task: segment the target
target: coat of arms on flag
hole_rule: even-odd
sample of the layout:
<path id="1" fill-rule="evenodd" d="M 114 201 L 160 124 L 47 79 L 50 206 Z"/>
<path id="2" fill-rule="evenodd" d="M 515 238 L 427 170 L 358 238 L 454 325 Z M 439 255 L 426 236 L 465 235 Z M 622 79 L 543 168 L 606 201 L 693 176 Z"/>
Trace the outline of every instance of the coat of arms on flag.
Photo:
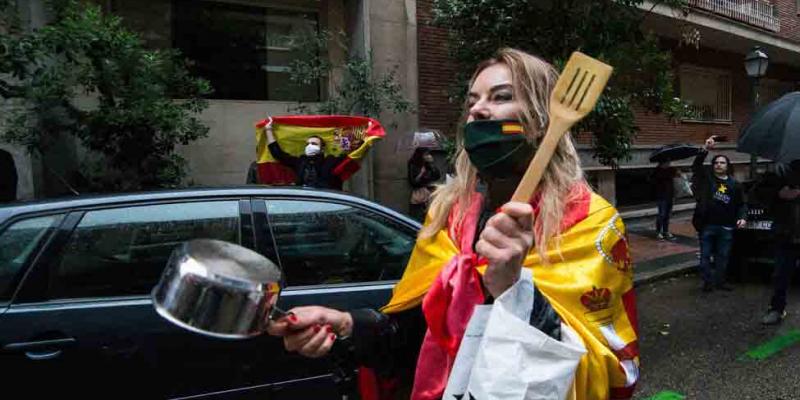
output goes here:
<path id="1" fill-rule="evenodd" d="M 281 116 L 271 117 L 273 133 L 278 144 L 283 151 L 293 156 L 299 157 L 303 155 L 307 139 L 312 136 L 318 136 L 325 142 L 324 155 L 339 158 L 333 173 L 342 181 L 349 179 L 360 167 L 359 162 L 365 155 L 374 142 L 385 135 L 385 131 L 378 121 L 369 117 L 326 115 L 299 115 L 297 116 Z M 293 185 L 296 179 L 294 171 L 278 162 L 269 151 L 265 127 L 269 121 L 265 119 L 256 124 L 257 159 L 258 167 L 258 182 L 263 184 L 280 185 Z"/>

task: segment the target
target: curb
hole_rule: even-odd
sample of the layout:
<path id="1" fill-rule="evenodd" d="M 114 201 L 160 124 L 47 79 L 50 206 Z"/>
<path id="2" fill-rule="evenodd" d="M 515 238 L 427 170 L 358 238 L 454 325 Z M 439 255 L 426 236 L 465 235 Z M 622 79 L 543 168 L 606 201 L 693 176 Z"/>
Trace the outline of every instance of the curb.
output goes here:
<path id="1" fill-rule="evenodd" d="M 659 269 L 658 270 L 634 275 L 634 287 L 659 281 L 669 278 L 696 271 L 698 264 L 698 260 L 693 260 Z"/>

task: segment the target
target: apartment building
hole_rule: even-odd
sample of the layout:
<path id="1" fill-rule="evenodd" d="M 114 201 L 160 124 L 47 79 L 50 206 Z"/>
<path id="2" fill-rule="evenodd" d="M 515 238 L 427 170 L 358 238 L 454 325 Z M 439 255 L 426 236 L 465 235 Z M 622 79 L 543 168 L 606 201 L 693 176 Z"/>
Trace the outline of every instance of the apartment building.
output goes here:
<path id="1" fill-rule="evenodd" d="M 690 120 L 669 121 L 665 116 L 636 111 L 636 124 L 641 129 L 635 140 L 630 160 L 621 161 L 617 171 L 602 165 L 592 158 L 592 151 L 587 140 L 582 140 L 579 147 L 584 166 L 590 181 L 601 194 L 621 207 L 643 205 L 653 200 L 646 181 L 654 165 L 647 160 L 653 150 L 667 143 L 685 143 L 701 144 L 709 135 L 725 135 L 729 140 L 719 146 L 718 151 L 729 156 L 736 165 L 737 177 L 746 178 L 749 174 L 750 155 L 735 152 L 735 142 L 739 132 L 749 119 L 753 109 L 752 81 L 747 77 L 744 66 L 745 55 L 755 46 L 760 46 L 769 57 L 769 66 L 765 76 L 759 80 L 758 90 L 760 105 L 796 89 L 800 73 L 800 2 L 779 0 L 690 0 L 688 13 L 665 6 L 657 2 L 646 1 L 642 6 L 643 13 L 651 11 L 642 24 L 642 29 L 659 35 L 663 46 L 673 52 L 673 65 L 678 92 L 695 110 L 696 117 Z M 447 58 L 446 29 L 429 26 L 432 0 L 417 0 L 420 125 L 452 132 L 461 106 L 450 102 L 446 78 L 454 74 Z M 685 34 L 695 34 L 699 39 L 696 46 L 683 40 Z M 675 164 L 688 170 L 692 160 L 686 160 Z"/>

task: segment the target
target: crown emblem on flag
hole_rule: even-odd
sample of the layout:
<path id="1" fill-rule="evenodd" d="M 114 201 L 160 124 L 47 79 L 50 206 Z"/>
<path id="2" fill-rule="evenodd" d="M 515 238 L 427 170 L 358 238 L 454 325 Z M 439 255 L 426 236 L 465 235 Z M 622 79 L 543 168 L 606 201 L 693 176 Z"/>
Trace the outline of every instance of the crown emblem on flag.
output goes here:
<path id="1" fill-rule="evenodd" d="M 355 127 L 338 128 L 334 130 L 334 140 L 335 142 L 343 152 L 348 152 L 360 146 L 363 142 L 365 138 L 366 126 L 357 126 Z"/>
<path id="2" fill-rule="evenodd" d="M 596 311 L 608 308 L 611 297 L 611 291 L 607 288 L 598 288 L 593 286 L 593 289 L 583 294 L 580 299 L 582 304 L 591 311 Z"/>

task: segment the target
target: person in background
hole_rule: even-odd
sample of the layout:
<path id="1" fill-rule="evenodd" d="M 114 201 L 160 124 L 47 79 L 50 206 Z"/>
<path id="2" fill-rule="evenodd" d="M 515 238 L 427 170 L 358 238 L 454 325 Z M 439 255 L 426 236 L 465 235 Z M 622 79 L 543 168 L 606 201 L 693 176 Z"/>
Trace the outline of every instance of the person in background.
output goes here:
<path id="1" fill-rule="evenodd" d="M 271 120 L 265 127 L 269 151 L 274 158 L 284 165 L 290 168 L 295 172 L 297 185 L 325 189 L 342 190 L 343 182 L 332 172 L 347 156 L 330 156 L 324 154 L 325 143 L 320 136 L 311 136 L 307 138 L 303 156 L 296 157 L 284 152 L 274 137 Z"/>
<path id="2" fill-rule="evenodd" d="M 791 276 L 795 269 L 800 253 L 800 160 L 794 160 L 771 179 L 775 182 L 765 185 L 769 188 L 774 188 L 765 198 L 769 200 L 769 204 L 773 219 L 772 229 L 775 240 L 775 265 L 773 275 L 773 293 L 768 310 L 761 320 L 764 325 L 772 325 L 780 322 L 786 317 L 786 295 Z"/>
<path id="3" fill-rule="evenodd" d="M 248 169 L 246 180 L 246 184 L 258 184 L 258 165 L 256 161 L 252 161 Z"/>
<path id="4" fill-rule="evenodd" d="M 674 240 L 675 236 L 669 232 L 669 225 L 675 193 L 674 186 L 674 178 L 678 177 L 678 172 L 676 168 L 672 167 L 670 161 L 659 162 L 651 177 L 655 192 L 658 211 L 656 222 L 656 232 L 658 240 Z"/>
<path id="5" fill-rule="evenodd" d="M 407 165 L 408 181 L 412 188 L 409 209 L 409 214 L 420 222 L 424 221 L 425 216 L 434 188 L 433 184 L 441 179 L 441 173 L 434 163 L 434 159 L 430 149 L 419 147 L 414 152 Z"/>
<path id="6" fill-rule="evenodd" d="M 716 289 L 727 291 L 733 290 L 726 282 L 728 260 L 732 242 L 734 229 L 745 227 L 747 208 L 744 201 L 742 188 L 732 176 L 730 161 L 725 155 L 714 155 L 711 169 L 705 168 L 704 163 L 709 151 L 715 147 L 714 135 L 707 139 L 703 148 L 696 157 L 692 166 L 696 185 L 695 196 L 697 200 L 693 219 L 693 223 L 700 236 L 701 256 L 700 269 L 703 282 L 702 292 L 710 292 Z M 713 270 L 711 263 L 712 256 L 714 260 Z"/>

